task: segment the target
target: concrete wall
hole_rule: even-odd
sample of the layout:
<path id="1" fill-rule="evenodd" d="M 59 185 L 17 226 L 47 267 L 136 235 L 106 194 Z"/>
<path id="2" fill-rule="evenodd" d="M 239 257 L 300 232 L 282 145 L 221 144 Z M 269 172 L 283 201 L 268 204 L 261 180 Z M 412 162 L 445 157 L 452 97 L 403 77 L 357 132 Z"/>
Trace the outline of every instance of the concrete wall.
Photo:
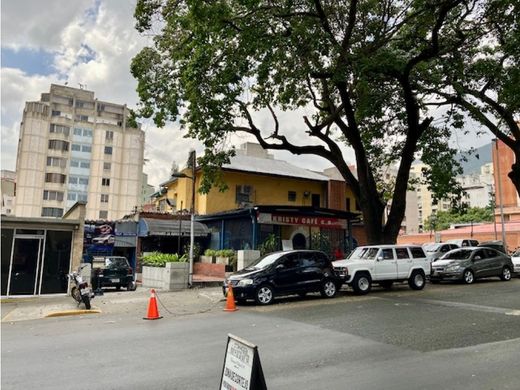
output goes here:
<path id="1" fill-rule="evenodd" d="M 143 266 L 142 279 L 142 286 L 144 287 L 160 289 L 166 291 L 171 291 L 185 289 L 188 287 L 189 268 L 189 263 L 182 262 L 184 263 L 167 263 L 165 267 L 153 267 Z"/>

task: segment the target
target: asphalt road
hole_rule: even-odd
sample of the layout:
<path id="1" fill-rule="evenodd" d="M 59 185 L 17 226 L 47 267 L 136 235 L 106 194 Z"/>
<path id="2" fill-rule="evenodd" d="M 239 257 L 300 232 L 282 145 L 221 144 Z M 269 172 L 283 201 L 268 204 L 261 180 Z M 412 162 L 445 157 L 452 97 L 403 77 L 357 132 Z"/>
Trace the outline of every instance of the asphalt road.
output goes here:
<path id="1" fill-rule="evenodd" d="M 454 284 L 429 285 L 422 291 L 413 291 L 404 286 L 389 292 L 376 289 L 367 296 L 359 297 L 343 290 L 336 299 L 326 300 L 311 295 L 307 299 L 285 298 L 268 307 L 240 306 L 237 312 L 224 312 L 218 307 L 205 313 L 147 321 L 141 319 L 142 313 L 125 312 L 100 316 L 66 317 L 2 324 L 2 389 L 217 389 L 219 384 L 228 332 L 258 345 L 268 389 L 520 389 L 520 279 L 504 282 L 491 279 L 469 286 Z"/>

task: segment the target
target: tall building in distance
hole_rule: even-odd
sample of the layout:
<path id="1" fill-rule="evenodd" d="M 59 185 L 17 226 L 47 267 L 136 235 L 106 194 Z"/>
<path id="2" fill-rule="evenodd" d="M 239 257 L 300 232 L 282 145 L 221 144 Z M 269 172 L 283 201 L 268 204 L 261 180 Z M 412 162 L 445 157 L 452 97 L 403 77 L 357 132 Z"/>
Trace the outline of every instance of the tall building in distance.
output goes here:
<path id="1" fill-rule="evenodd" d="M 19 217 L 60 217 L 74 204 L 79 201 L 86 202 L 86 218 L 93 220 L 115 220 L 129 213 L 141 204 L 144 150 L 144 131 L 129 124 L 129 111 L 126 106 L 97 100 L 91 91 L 52 84 L 49 93 L 42 93 L 40 101 L 26 102 L 21 125 L 16 163 L 17 183 L 14 214 Z"/>

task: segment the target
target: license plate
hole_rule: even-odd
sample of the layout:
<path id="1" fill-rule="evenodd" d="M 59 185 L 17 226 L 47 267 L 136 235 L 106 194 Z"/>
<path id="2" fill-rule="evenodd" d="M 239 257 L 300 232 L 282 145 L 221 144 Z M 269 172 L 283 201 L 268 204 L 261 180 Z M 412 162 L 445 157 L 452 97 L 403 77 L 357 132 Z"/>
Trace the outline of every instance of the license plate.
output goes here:
<path id="1" fill-rule="evenodd" d="M 86 295 L 90 294 L 90 290 L 91 292 L 90 288 L 82 288 L 84 289 L 80 289 L 80 294 L 82 295 Z"/>
<path id="2" fill-rule="evenodd" d="M 120 279 L 111 279 L 111 282 L 114 283 L 119 283 L 120 281 Z"/>

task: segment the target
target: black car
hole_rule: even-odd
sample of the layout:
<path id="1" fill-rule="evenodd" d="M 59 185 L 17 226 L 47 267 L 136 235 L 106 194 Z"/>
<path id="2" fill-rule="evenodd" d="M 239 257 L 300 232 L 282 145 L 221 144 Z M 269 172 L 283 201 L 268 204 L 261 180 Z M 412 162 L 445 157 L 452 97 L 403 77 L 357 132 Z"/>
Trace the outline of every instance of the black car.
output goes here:
<path id="1" fill-rule="evenodd" d="M 331 298 L 335 296 L 342 283 L 342 281 L 334 270 L 331 261 L 325 253 L 312 250 L 292 250 L 271 253 L 262 257 L 249 266 L 229 276 L 225 282 L 223 288 L 224 295 L 227 295 L 228 283 L 232 285 L 235 300 L 240 303 L 250 299 L 255 300 L 256 304 L 266 305 L 272 303 L 275 296 L 298 294 L 302 296 L 309 292 L 320 292 L 323 297 Z"/>
<path id="2" fill-rule="evenodd" d="M 99 287 L 116 287 L 117 290 L 123 287 L 129 290 L 135 290 L 134 273 L 126 258 L 121 256 L 107 256 L 103 257 L 98 257 L 94 258 L 92 266 L 93 266 L 92 284 L 95 289 Z"/>

